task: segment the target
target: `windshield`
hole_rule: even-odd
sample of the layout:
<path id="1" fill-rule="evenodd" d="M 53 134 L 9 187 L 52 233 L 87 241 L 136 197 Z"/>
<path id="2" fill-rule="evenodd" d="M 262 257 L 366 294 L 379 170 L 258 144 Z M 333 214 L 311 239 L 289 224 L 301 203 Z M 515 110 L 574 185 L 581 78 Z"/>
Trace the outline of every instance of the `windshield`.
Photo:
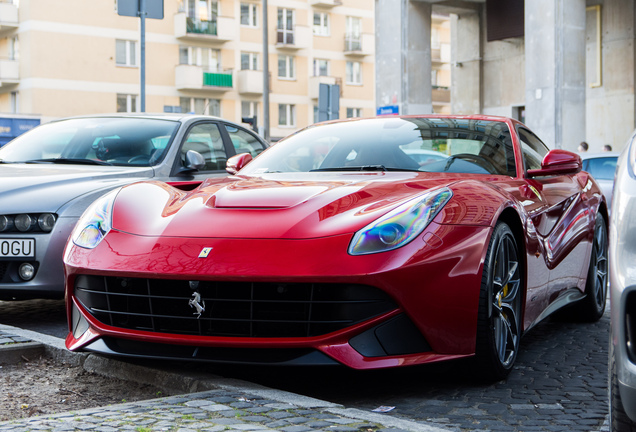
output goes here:
<path id="1" fill-rule="evenodd" d="M 514 153 L 508 127 L 505 122 L 446 118 L 394 118 L 365 119 L 335 123 L 320 124 L 309 127 L 279 142 L 244 168 L 240 173 L 249 175 L 270 172 L 352 171 L 406 171 L 487 174 L 516 176 Z"/>
<path id="2" fill-rule="evenodd" d="M 63 120 L 42 125 L 18 137 L 0 149 L 0 161 L 7 163 L 75 163 L 126 166 L 152 166 L 161 161 L 179 125 L 178 122 L 157 119 L 123 118 L 86 118 Z"/>

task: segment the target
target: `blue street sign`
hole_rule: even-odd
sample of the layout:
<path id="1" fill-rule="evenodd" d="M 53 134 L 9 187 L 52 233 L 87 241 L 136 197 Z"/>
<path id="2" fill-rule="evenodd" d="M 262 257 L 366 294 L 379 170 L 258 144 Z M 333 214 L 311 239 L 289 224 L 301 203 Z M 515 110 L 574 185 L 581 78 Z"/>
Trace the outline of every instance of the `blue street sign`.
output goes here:
<path id="1" fill-rule="evenodd" d="M 387 106 L 377 107 L 377 115 L 394 115 L 399 114 L 399 106 L 397 105 L 391 105 Z"/>

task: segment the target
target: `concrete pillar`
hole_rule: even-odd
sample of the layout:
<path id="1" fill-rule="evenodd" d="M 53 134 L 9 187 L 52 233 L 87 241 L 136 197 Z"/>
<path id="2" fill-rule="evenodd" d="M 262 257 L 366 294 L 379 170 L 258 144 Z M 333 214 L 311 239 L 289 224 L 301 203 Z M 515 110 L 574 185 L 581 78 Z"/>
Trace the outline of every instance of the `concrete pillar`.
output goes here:
<path id="1" fill-rule="evenodd" d="M 526 123 L 549 147 L 575 150 L 580 142 L 585 140 L 585 93 L 585 54 L 586 44 L 585 40 L 586 0 L 533 0 L 525 2 L 525 21 Z"/>
<path id="2" fill-rule="evenodd" d="M 431 57 L 431 16 L 432 8 L 430 3 L 414 0 L 376 0 L 376 105 L 380 107 L 390 105 L 399 105 L 400 114 L 425 114 L 432 113 Z"/>
<path id="3" fill-rule="evenodd" d="M 480 17 L 478 13 L 473 11 L 465 11 L 467 12 L 451 16 L 451 69 L 451 113 L 456 114 L 474 114 L 482 112 L 482 102 L 481 93 L 482 81 L 481 77 L 482 69 L 480 23 Z"/>

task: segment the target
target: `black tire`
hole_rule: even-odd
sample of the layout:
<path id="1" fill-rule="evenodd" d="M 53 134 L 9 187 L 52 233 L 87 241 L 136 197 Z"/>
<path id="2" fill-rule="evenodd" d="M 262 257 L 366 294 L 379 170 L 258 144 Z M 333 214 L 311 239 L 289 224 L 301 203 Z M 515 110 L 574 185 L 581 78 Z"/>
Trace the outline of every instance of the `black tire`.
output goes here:
<path id="1" fill-rule="evenodd" d="M 611 353 L 609 361 L 610 361 L 610 432 L 636 432 L 636 424 L 627 415 L 624 409 L 619 390 L 613 349 L 610 349 Z"/>
<path id="2" fill-rule="evenodd" d="M 518 249 L 514 235 L 507 224 L 500 222 L 495 226 L 485 259 L 480 292 L 478 316 L 476 355 L 476 360 L 480 373 L 489 381 L 503 380 L 511 371 L 518 353 L 521 335 L 523 286 L 521 275 L 521 268 Z"/>
<path id="3" fill-rule="evenodd" d="M 585 290 L 585 297 L 579 301 L 565 308 L 560 316 L 569 320 L 581 322 L 597 322 L 603 315 L 605 310 L 606 304 L 608 285 L 608 234 L 605 219 L 601 214 L 597 214 L 592 249 Z"/>

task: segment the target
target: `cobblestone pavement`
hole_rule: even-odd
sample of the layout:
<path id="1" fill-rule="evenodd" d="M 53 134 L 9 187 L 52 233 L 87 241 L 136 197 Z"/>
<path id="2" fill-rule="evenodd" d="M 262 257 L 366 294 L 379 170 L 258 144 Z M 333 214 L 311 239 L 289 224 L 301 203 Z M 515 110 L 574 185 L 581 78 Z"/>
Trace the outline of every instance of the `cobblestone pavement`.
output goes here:
<path id="1" fill-rule="evenodd" d="M 550 318 L 533 329 L 521 340 L 521 350 L 514 370 L 507 380 L 493 384 L 486 384 L 480 381 L 470 362 L 464 361 L 444 364 L 370 372 L 356 372 L 344 368 L 312 369 L 268 369 L 247 367 L 231 368 L 207 367 L 213 374 L 241 379 L 337 403 L 368 412 L 380 406 L 394 406 L 394 410 L 382 416 L 386 418 L 405 419 L 439 426 L 454 431 L 577 431 L 586 432 L 607 431 L 608 400 L 607 395 L 607 352 L 609 340 L 609 312 L 599 322 L 591 324 L 571 323 Z M 0 301 L 0 322 L 17 326 L 15 322 L 4 322 L 3 308 Z M 15 315 L 24 320 L 24 313 Z M 29 306 L 20 306 L 23 310 L 29 310 Z"/>
<path id="2" fill-rule="evenodd" d="M 144 432 L 148 431 L 168 431 L 191 432 L 195 431 L 218 432 L 274 431 L 287 432 L 395 432 L 417 431 L 444 432 L 438 428 L 420 427 L 416 424 L 405 422 L 393 427 L 355 416 L 343 415 L 344 410 L 334 405 L 309 407 L 287 402 L 264 399 L 256 395 L 238 391 L 213 390 L 193 394 L 111 406 L 6 422 L 0 422 L 0 432 L 40 431 L 44 432 L 85 431 L 105 432 L 128 431 Z"/>

